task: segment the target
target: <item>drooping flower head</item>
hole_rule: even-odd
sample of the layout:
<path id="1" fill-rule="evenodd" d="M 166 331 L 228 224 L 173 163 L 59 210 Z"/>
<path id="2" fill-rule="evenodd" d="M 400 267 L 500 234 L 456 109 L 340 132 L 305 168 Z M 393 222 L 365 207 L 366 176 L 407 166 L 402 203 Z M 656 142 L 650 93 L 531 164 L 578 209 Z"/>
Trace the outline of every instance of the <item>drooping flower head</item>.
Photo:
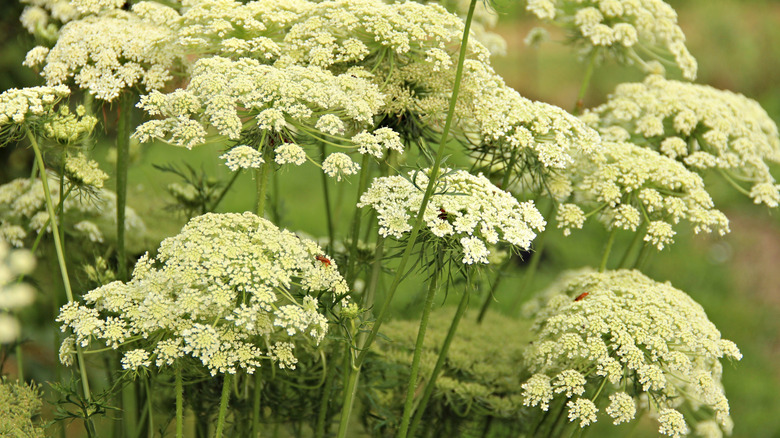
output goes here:
<path id="1" fill-rule="evenodd" d="M 685 36 L 677 23 L 677 15 L 673 8 L 661 0 L 528 0 L 527 9 L 541 20 L 554 23 L 564 27 L 576 43 L 583 45 L 590 51 L 605 47 L 619 60 L 629 64 L 638 63 L 644 70 L 649 72 L 658 68 L 659 63 L 650 61 L 666 61 L 667 56 L 673 58 L 685 78 L 691 80 L 695 79 L 697 71 L 697 63 L 685 45 Z"/>
<path id="2" fill-rule="evenodd" d="M 693 423 L 714 418 L 723 430 L 730 430 L 729 406 L 720 382 L 722 370 L 721 358 L 739 359 L 743 357 L 733 342 L 721 338 L 721 334 L 708 319 L 702 308 L 687 295 L 668 284 L 655 282 L 637 271 L 622 270 L 602 273 L 585 272 L 569 276 L 553 287 L 536 313 L 533 331 L 537 337 L 527 350 L 526 361 L 530 372 L 535 374 L 524 384 L 526 403 L 547 410 L 552 400 L 560 394 L 572 399 L 568 418 L 591 422 L 596 419 L 576 395 L 594 400 L 595 388 L 602 387 L 598 394 L 611 402 L 605 411 L 616 424 L 632 420 L 640 407 L 659 414 L 660 432 L 672 436 L 679 436 L 688 428 L 681 412 L 693 413 L 687 421 Z M 645 396 L 651 399 L 650 408 L 640 402 Z"/>
<path id="3" fill-rule="evenodd" d="M 482 175 L 474 175 L 462 170 L 442 169 L 442 174 L 436 182 L 436 189 L 427 206 L 423 218 L 426 231 L 437 238 L 456 239 L 462 251 L 463 264 L 488 263 L 489 250 L 486 245 L 494 245 L 502 241 L 523 249 L 529 249 L 532 241 L 537 236 L 534 230 L 542 231 L 547 223 L 531 201 L 520 203 L 510 194 L 498 188 Z M 394 176 L 377 178 L 361 197 L 357 207 L 369 206 L 377 211 L 380 235 L 401 238 L 413 229 L 412 220 L 419 210 L 427 183 L 429 169 L 418 172 L 411 172 L 408 177 Z"/>
<path id="4" fill-rule="evenodd" d="M 599 129 L 605 137 L 617 140 L 629 140 L 636 144 L 649 147 L 683 163 L 693 171 L 716 170 L 741 191 L 749 195 L 756 202 L 775 208 L 780 202 L 780 193 L 767 164 L 780 162 L 780 141 L 777 125 L 757 102 L 742 95 L 706 86 L 664 79 L 656 75 L 650 75 L 641 83 L 620 84 L 606 103 L 588 111 L 583 117 L 592 126 Z M 751 187 L 743 187 L 747 182 Z"/>
<path id="5" fill-rule="evenodd" d="M 564 228 L 564 234 L 568 234 L 571 228 L 581 228 L 587 215 L 583 207 L 592 212 L 598 211 L 598 217 L 610 228 L 618 228 L 635 231 L 646 225 L 645 240 L 660 249 L 673 242 L 674 231 L 672 227 L 682 221 L 688 221 L 693 227 L 694 232 L 717 232 L 722 235 L 729 231 L 728 220 L 723 213 L 713 208 L 713 201 L 705 189 L 703 181 L 699 175 L 685 168 L 682 164 L 655 151 L 625 142 L 604 142 L 603 152 L 599 160 L 593 160 L 588 157 L 581 158 L 569 170 L 561 173 L 566 189 L 557 193 L 560 203 L 557 214 L 558 228 Z M 554 178 L 552 184 L 556 185 Z"/>
<path id="6" fill-rule="evenodd" d="M 280 367 L 295 368 L 296 359 L 292 351 L 297 343 L 318 344 L 328 331 L 327 320 L 320 310 L 315 293 L 326 292 L 343 295 L 348 290 L 334 262 L 324 263 L 317 256 L 324 257 L 316 243 L 299 237 L 251 213 L 237 214 L 205 214 L 192 219 L 178 235 L 164 240 L 155 259 L 145 255 L 137 264 L 130 282 L 114 282 L 84 294 L 85 304 L 71 302 L 62 308 L 58 320 L 73 331 L 76 342 L 86 347 L 92 340 L 125 352 L 123 363 L 128 370 L 155 365 L 160 368 L 186 356 L 196 359 L 212 373 L 236 373 L 239 368 L 251 373 L 266 359 L 274 360 Z"/>

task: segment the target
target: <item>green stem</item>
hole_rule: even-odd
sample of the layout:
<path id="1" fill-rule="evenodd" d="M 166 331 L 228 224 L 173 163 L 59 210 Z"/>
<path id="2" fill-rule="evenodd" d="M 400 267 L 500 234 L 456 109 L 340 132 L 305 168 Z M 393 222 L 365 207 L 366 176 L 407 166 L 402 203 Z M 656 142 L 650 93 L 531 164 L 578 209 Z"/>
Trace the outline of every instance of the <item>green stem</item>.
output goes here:
<path id="1" fill-rule="evenodd" d="M 183 384 L 182 371 L 181 366 L 176 366 L 175 375 L 176 408 L 176 438 L 183 438 Z"/>
<path id="2" fill-rule="evenodd" d="M 432 395 L 436 381 L 442 369 L 448 353 L 449 348 L 458 328 L 459 323 L 468 305 L 469 295 L 468 290 L 464 292 L 452 321 L 446 337 L 440 350 L 438 358 L 433 371 L 426 385 L 423 396 L 417 408 L 409 430 L 409 436 L 414 437 L 417 429 L 421 421 L 427 405 Z"/>
<path id="3" fill-rule="evenodd" d="M 498 268 L 490 290 L 486 296 L 476 320 L 478 324 L 481 324 L 490 305 L 493 301 L 497 290 L 505 273 L 506 270 L 511 263 L 512 259 L 512 255 L 510 253 Z"/>
<path id="4" fill-rule="evenodd" d="M 24 367 L 23 354 L 20 341 L 15 342 L 14 350 L 15 354 L 17 363 L 17 378 L 19 382 L 24 382 Z"/>
<path id="5" fill-rule="evenodd" d="M 646 244 L 642 246 L 642 247 L 632 268 L 633 269 L 640 269 L 645 262 L 648 257 L 651 246 L 652 245 Z"/>
<path id="6" fill-rule="evenodd" d="M 357 359 L 355 365 L 350 370 L 349 382 L 356 383 L 357 376 L 370 348 L 378 333 L 383 322 L 387 317 L 394 294 L 404 276 L 406 265 L 409 259 L 423 222 L 423 214 L 429 202 L 444 157 L 444 153 L 453 121 L 463 73 L 463 68 L 467 53 L 471 25 L 477 0 L 471 0 L 464 27 L 452 93 L 449 103 L 448 113 L 442 133 L 441 140 L 429 176 L 429 181 L 415 219 L 415 223 L 410 235 L 409 239 L 382 307 L 364 344 L 359 346 L 362 350 Z M 345 438 L 347 431 L 346 427 L 354 398 L 352 397 L 348 404 L 342 411 L 342 415 L 338 437 Z M 354 392 L 354 388 L 350 391 Z"/>
<path id="7" fill-rule="evenodd" d="M 223 386 L 221 395 L 216 429 L 215 438 L 221 438 L 222 436 L 225 420 L 228 404 L 233 375 L 225 372 L 223 380 Z"/>
<path id="8" fill-rule="evenodd" d="M 315 438 L 324 438 L 326 431 L 326 423 L 330 397 L 333 386 L 336 376 L 336 366 L 331 366 L 328 370 L 327 375 L 327 379 L 322 391 L 322 395 L 320 399 L 320 405 L 314 435 Z M 253 434 L 253 436 L 258 436 L 257 434 Z"/>
<path id="9" fill-rule="evenodd" d="M 85 115 L 93 115 L 93 107 L 94 99 L 90 92 L 84 92 L 82 99 L 82 104 L 86 110 Z M 88 157 L 94 143 L 92 135 L 85 135 L 82 142 L 82 149 Z"/>
<path id="10" fill-rule="evenodd" d="M 321 178 L 325 205 L 328 236 L 329 239 L 328 244 L 328 252 L 333 247 L 335 235 L 334 233 L 333 218 L 331 207 L 330 195 L 328 185 L 328 177 L 324 172 L 320 172 Z M 321 144 L 320 148 L 323 161 L 325 158 L 325 145 Z"/>
<path id="11" fill-rule="evenodd" d="M 257 370 L 255 370 L 254 381 L 253 403 L 252 418 L 252 437 L 260 437 L 260 426 L 261 404 L 262 378 L 261 373 Z"/>
<path id="12" fill-rule="evenodd" d="M 642 234 L 639 229 L 635 233 L 633 238 L 629 246 L 621 259 L 619 264 L 619 268 L 625 268 L 627 264 L 629 256 L 633 252 L 637 245 L 641 240 Z"/>
<path id="13" fill-rule="evenodd" d="M 153 420 L 154 416 L 154 412 L 152 400 L 151 375 L 144 377 L 144 384 L 146 391 L 146 397 L 148 413 L 148 431 L 149 437 L 154 437 L 154 424 Z"/>
<path id="14" fill-rule="evenodd" d="M 410 419 L 412 414 L 414 397 L 417 387 L 417 380 L 427 327 L 434 300 L 439 274 L 439 268 L 433 274 L 430 281 L 416 342 L 414 351 L 413 358 L 409 380 L 401 423 L 398 435 L 399 438 L 406 438 L 408 433 Z"/>
<path id="15" fill-rule="evenodd" d="M 616 227 L 613 227 L 609 235 L 608 241 L 605 248 L 599 267 L 599 272 L 605 272 L 609 256 L 614 242 L 617 229 Z"/>
<path id="16" fill-rule="evenodd" d="M 592 77 L 599 51 L 598 48 L 593 48 L 589 57 L 588 63 L 586 67 L 585 74 L 578 95 L 573 115 L 581 115 L 584 104 L 584 99 Z"/>
<path id="17" fill-rule="evenodd" d="M 338 437 L 343 438 L 347 436 L 348 425 L 357 389 L 357 384 L 360 373 L 360 368 L 352 364 L 348 357 L 345 362 L 349 370 L 344 388 L 344 402 L 340 419 Z"/>
<path id="18" fill-rule="evenodd" d="M 123 387 L 121 392 L 122 402 L 122 420 L 126 438 L 127 437 L 134 438 L 138 436 L 138 422 L 137 385 L 135 381 L 132 381 Z"/>
<path id="19" fill-rule="evenodd" d="M 348 262 L 345 276 L 347 284 L 351 285 L 355 276 L 354 272 L 361 224 L 361 215 L 362 211 L 360 208 L 356 208 L 353 216 L 350 236 L 351 240 Z M 361 163 L 360 177 L 357 197 L 359 201 L 361 195 L 366 191 L 368 185 L 370 158 L 370 154 L 364 154 Z"/>
<path id="20" fill-rule="evenodd" d="M 536 247 L 528 266 L 523 280 L 516 292 L 515 297 L 510 307 L 515 314 L 522 301 L 524 291 L 532 285 L 544 250 L 546 232 L 542 232 L 535 241 Z"/>
<path id="21" fill-rule="evenodd" d="M 266 159 L 259 169 L 256 170 L 256 206 L 255 210 L 257 215 L 263 217 L 264 213 L 269 174 L 272 172 L 272 162 L 268 158 L 266 153 Z"/>
<path id="22" fill-rule="evenodd" d="M 125 223 L 127 192 L 127 178 L 129 162 L 129 147 L 131 131 L 131 120 L 133 100 L 130 93 L 124 93 L 120 98 L 120 102 L 117 138 L 116 144 L 117 150 L 116 175 L 116 195 L 117 241 L 118 274 L 119 280 L 128 281 L 128 272 L 125 242 Z"/>
<path id="23" fill-rule="evenodd" d="M 56 216 L 48 183 L 48 178 L 46 174 L 45 167 L 41 152 L 36 139 L 28 127 L 26 131 L 27 136 L 33 148 L 37 164 L 40 171 L 42 184 L 44 191 L 46 207 L 50 218 L 56 253 L 61 276 L 68 301 L 75 301 L 72 291 L 68 274 L 57 221 L 55 220 Z M 84 395 L 87 401 L 91 401 L 91 397 L 84 359 L 81 346 L 77 343 L 76 345 L 79 367 Z M 91 418 L 85 419 L 87 429 L 93 428 Z"/>
<path id="24" fill-rule="evenodd" d="M 65 167 L 67 156 L 67 149 L 63 149 L 60 166 L 59 187 L 59 193 L 60 199 L 57 207 L 58 219 L 58 223 L 60 230 L 60 240 L 64 252 L 65 239 L 64 226 L 65 228 L 64 219 L 64 205 L 65 197 L 64 199 L 65 187 Z"/>
<path id="25" fill-rule="evenodd" d="M 214 212 L 217 208 L 238 177 L 240 174 L 240 172 L 234 172 L 233 176 L 225 187 L 220 193 L 216 200 L 209 209 L 210 212 Z"/>

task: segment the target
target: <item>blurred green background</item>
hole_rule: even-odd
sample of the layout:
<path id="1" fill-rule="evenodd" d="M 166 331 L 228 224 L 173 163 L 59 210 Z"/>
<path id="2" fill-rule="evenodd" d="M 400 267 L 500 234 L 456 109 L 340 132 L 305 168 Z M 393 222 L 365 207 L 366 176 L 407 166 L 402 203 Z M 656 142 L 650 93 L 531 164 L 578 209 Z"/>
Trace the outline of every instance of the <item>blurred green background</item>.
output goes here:
<path id="1" fill-rule="evenodd" d="M 745 357 L 740 363 L 726 364 L 723 378 L 735 422 L 734 437 L 780 437 L 780 267 L 780 223 L 777 212 L 758 206 L 711 180 L 716 205 L 730 217 L 732 233 L 723 238 L 679 234 L 676 244 L 653 256 L 644 270 L 655 280 L 671 282 L 700 302 L 725 337 L 738 343 Z M 686 33 L 689 48 L 699 62 L 698 82 L 738 92 L 759 101 L 775 121 L 780 121 L 780 1 L 736 0 L 678 0 L 669 2 L 678 12 L 680 25 Z M 497 69 L 509 84 L 528 97 L 572 109 L 584 69 L 569 48 L 556 42 L 544 43 L 538 51 L 525 46 L 522 39 L 539 23 L 524 16 L 520 3 L 503 6 L 497 30 L 508 42 L 508 55 L 494 60 Z M 190 151 L 165 145 L 142 145 L 142 154 L 130 173 L 130 205 L 145 218 L 152 231 L 151 242 L 176 233 L 186 218 L 164 208 L 170 202 L 165 187 L 177 178 L 154 169 L 151 164 L 187 162 L 213 176 L 227 179 L 229 172 L 216 158 L 220 146 L 207 146 Z M 311 169 L 282 171 L 278 176 L 280 225 L 318 235 L 325 235 L 325 219 L 311 214 L 311 210 L 323 212 L 319 179 L 313 179 Z M 561 269 L 598 264 L 606 234 L 596 225 L 566 238 L 551 233 L 533 289 L 544 287 Z M 23 7 L 15 2 L 3 1 L 0 40 L 0 85 L 3 89 L 40 84 L 34 73 L 20 66 L 26 51 L 35 45 L 16 20 Z M 585 101 L 585 107 L 599 105 L 619 82 L 642 80 L 640 72 L 609 63 L 598 66 Z M 253 208 L 254 198 L 252 177 L 244 174 L 219 210 L 241 211 Z M 648 420 L 635 429 L 602 423 L 590 436 L 655 436 L 657 426 Z M 357 181 L 331 186 L 335 190 L 337 217 L 347 222 L 356 197 Z M 0 150 L 2 183 L 24 171 L 25 151 Z M 498 303 L 491 311 L 504 311 L 516 298 L 518 281 L 504 281 L 496 296 Z M 396 305 L 399 315 L 415 302 L 418 291 L 410 285 Z M 630 236 L 620 236 L 614 254 L 621 254 Z M 104 161 L 108 147 L 98 146 L 93 155 Z"/>

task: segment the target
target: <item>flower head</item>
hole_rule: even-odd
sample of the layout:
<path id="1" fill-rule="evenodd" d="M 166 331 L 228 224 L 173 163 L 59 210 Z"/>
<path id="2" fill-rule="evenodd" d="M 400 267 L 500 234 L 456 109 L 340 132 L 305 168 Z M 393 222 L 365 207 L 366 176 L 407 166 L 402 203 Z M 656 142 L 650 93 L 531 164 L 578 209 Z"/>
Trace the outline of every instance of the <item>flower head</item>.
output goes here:
<path id="1" fill-rule="evenodd" d="M 526 8 L 540 19 L 562 25 L 573 35 L 576 42 L 585 46 L 591 51 L 600 48 L 608 48 L 610 53 L 614 53 L 618 59 L 627 59 L 630 64 L 636 62 L 646 71 L 654 69 L 655 63 L 671 55 L 686 79 L 693 80 L 697 75 L 697 62 L 685 46 L 685 36 L 677 23 L 677 15 L 673 8 L 662 0 L 634 0 L 629 2 L 617 0 L 530 0 Z"/>
<path id="2" fill-rule="evenodd" d="M 619 85 L 608 102 L 587 112 L 582 118 L 600 130 L 605 137 L 621 136 L 624 140 L 630 137 L 634 143 L 652 148 L 669 157 L 678 160 L 694 171 L 716 169 L 729 181 L 746 181 L 753 184 L 748 193 L 755 202 L 774 207 L 780 205 L 780 193 L 768 166 L 769 162 L 780 163 L 780 139 L 777 126 L 757 102 L 739 94 L 715 89 L 709 86 L 669 80 L 652 74 L 643 83 L 627 83 Z M 746 188 L 739 189 L 748 192 Z"/>
<path id="3" fill-rule="evenodd" d="M 480 174 L 475 176 L 465 171 L 442 169 L 442 174 L 437 182 L 437 194 L 432 196 L 423 217 L 428 232 L 439 238 L 453 237 L 459 240 L 463 253 L 463 264 L 488 263 L 486 244 L 495 245 L 501 240 L 527 250 L 537 234 L 532 230 L 542 231 L 547 223 L 531 201 L 520 203 L 511 195 L 496 187 L 486 178 Z M 423 196 L 422 188 L 428 184 L 428 169 L 418 172 L 410 172 L 409 177 L 397 176 L 377 178 L 361 197 L 357 207 L 369 206 L 377 211 L 381 235 L 399 238 L 413 229 L 410 220 L 419 209 Z"/>
<path id="4" fill-rule="evenodd" d="M 719 380 L 721 368 L 719 360 L 725 357 L 739 360 L 741 355 L 732 342 L 722 339 L 718 330 L 707 318 L 702 308 L 687 295 L 668 284 L 657 283 L 637 271 L 620 270 L 602 273 L 584 272 L 566 275 L 560 283 L 552 287 L 544 305 L 537 311 L 533 329 L 538 337 L 527 351 L 527 364 L 535 382 L 548 378 L 553 382 L 572 382 L 576 372 L 583 374 L 586 387 L 603 386 L 602 396 L 609 396 L 610 403 L 606 411 L 616 424 L 632 420 L 638 409 L 640 396 L 651 395 L 660 414 L 661 432 L 671 436 L 680 436 L 688 431 L 681 413 L 674 409 L 682 405 L 696 412 L 696 419 L 714 418 L 724 428 L 729 424 L 728 403 Z M 576 417 L 584 421 L 582 410 L 574 409 Z M 573 400 L 570 409 L 583 407 Z M 565 393 L 568 398 L 577 392 Z"/>
<path id="5" fill-rule="evenodd" d="M 294 368 L 295 360 L 291 344 L 304 342 L 320 343 L 327 332 L 328 323 L 311 293 L 323 291 L 345 293 L 347 288 L 334 263 L 326 266 L 315 258 L 323 252 L 315 243 L 278 228 L 268 221 L 250 213 L 240 214 L 208 214 L 191 219 L 179 235 L 163 240 L 156 258 L 143 257 L 137 264 L 130 282 L 114 282 L 91 291 L 84 296 L 85 304 L 71 302 L 62 308 L 58 321 L 74 332 L 77 342 L 86 347 L 92 338 L 113 348 L 135 347 L 126 352 L 123 364 L 128 370 L 140 367 L 170 365 L 180 357 L 189 356 L 199 360 L 211 373 L 235 373 L 239 368 L 251 373 L 265 359 L 277 360 L 282 367 Z M 265 350 L 260 345 L 275 345 Z"/>

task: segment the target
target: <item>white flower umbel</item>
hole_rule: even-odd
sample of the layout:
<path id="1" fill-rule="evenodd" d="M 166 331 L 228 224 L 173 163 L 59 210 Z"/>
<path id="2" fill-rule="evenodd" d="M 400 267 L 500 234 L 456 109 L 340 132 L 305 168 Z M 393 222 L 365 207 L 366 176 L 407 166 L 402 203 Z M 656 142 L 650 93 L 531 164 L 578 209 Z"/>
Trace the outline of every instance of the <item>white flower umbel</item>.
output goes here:
<path id="1" fill-rule="evenodd" d="M 35 291 L 29 284 L 16 282 L 18 276 L 30 274 L 35 266 L 35 257 L 27 250 L 12 250 L 0 234 L 0 309 L 7 310 L 15 310 L 32 304 L 35 299 Z M 15 317 L 0 311 L 0 343 L 4 344 L 14 342 L 21 332 L 21 328 Z"/>
<path id="2" fill-rule="evenodd" d="M 488 263 L 486 244 L 496 245 L 501 240 L 522 249 L 529 249 L 532 241 L 536 236 L 534 230 L 542 231 L 547 223 L 531 201 L 520 203 L 510 194 L 496 187 L 481 174 L 476 175 L 460 170 L 442 169 L 442 174 L 436 184 L 436 194 L 432 196 L 424 214 L 425 230 L 439 238 L 453 238 L 459 240 L 463 253 L 463 264 Z M 427 186 L 429 169 L 418 172 L 410 172 L 409 177 L 395 176 L 377 178 L 361 197 L 357 207 L 371 207 L 377 211 L 380 235 L 400 238 L 412 229 L 411 220 L 420 208 L 424 193 L 421 188 Z"/>
<path id="3" fill-rule="evenodd" d="M 594 160 L 590 157 L 581 157 L 564 175 L 573 185 L 565 198 L 560 196 L 559 200 L 574 202 L 560 204 L 557 214 L 559 228 L 564 228 L 564 235 L 572 228 L 581 228 L 586 217 L 583 209 L 598 211 L 598 216 L 608 227 L 636 231 L 641 223 L 647 226 L 644 240 L 649 242 L 659 250 L 672 243 L 675 232 L 672 227 L 682 221 L 690 223 L 695 232 L 716 232 L 723 235 L 729 231 L 728 218 L 721 212 L 713 208 L 713 201 L 705 189 L 703 179 L 680 163 L 653 150 L 625 142 L 604 142 L 600 160 Z"/>
<path id="4" fill-rule="evenodd" d="M 712 418 L 725 430 L 730 426 L 729 407 L 720 380 L 722 369 L 720 358 L 738 359 L 742 357 L 733 342 L 721 338 L 720 332 L 708 319 L 702 308 L 687 295 L 668 284 L 655 282 L 637 271 L 621 270 L 602 273 L 588 272 L 564 275 L 564 280 L 552 287 L 541 308 L 537 311 L 533 329 L 537 336 L 526 352 L 526 361 L 530 372 L 536 373 L 527 383 L 525 396 L 528 404 L 546 406 L 553 400 L 552 391 L 540 392 L 540 382 L 572 381 L 573 371 L 581 373 L 586 381 L 585 394 L 597 393 L 611 401 L 606 411 L 616 424 L 631 421 L 637 413 L 650 409 L 660 414 L 661 432 L 673 436 L 683 435 L 687 427 L 681 413 L 673 409 L 691 413 L 698 422 Z M 653 401 L 652 407 L 639 403 L 641 396 L 649 396 Z M 577 409 L 577 419 L 584 420 Z"/>
<path id="5" fill-rule="evenodd" d="M 55 46 L 49 51 L 41 74 L 50 86 L 62 84 L 72 78 L 80 88 L 87 90 L 98 99 L 112 102 L 125 89 L 141 84 L 148 90 L 161 88 L 171 77 L 169 70 L 174 64 L 176 52 L 170 47 L 173 35 L 170 30 L 122 10 L 114 10 L 97 16 L 89 16 L 66 24 L 61 30 Z"/>
<path id="6" fill-rule="evenodd" d="M 634 143 L 652 148 L 683 163 L 694 171 L 718 169 L 728 181 L 747 194 L 755 201 L 775 208 L 780 202 L 780 193 L 767 163 L 780 163 L 780 142 L 777 125 L 757 102 L 742 95 L 704 85 L 668 80 L 652 74 L 643 83 L 628 83 L 619 85 L 606 103 L 587 112 L 582 118 L 601 131 L 604 136 L 630 138 Z M 753 185 L 749 189 L 741 186 L 745 182 Z"/>
<path id="7" fill-rule="evenodd" d="M 341 181 L 342 177 L 355 174 L 360 170 L 360 165 L 355 162 L 347 155 L 340 152 L 336 152 L 328 155 L 322 164 L 322 171 L 330 177 L 337 177 L 337 181 Z"/>
<path id="8" fill-rule="evenodd" d="M 465 144 L 470 144 L 471 154 L 481 166 L 490 167 L 492 172 L 510 172 L 514 178 L 522 177 L 530 179 L 528 188 L 539 192 L 551 175 L 569 167 L 577 156 L 593 156 L 601 149 L 601 141 L 598 133 L 576 117 L 555 106 L 527 99 L 511 88 L 487 65 L 474 61 L 466 61 L 460 99 L 465 103 L 458 107 L 458 120 L 464 121 L 457 129 L 461 131 Z"/>
<path id="9" fill-rule="evenodd" d="M 697 63 L 685 45 L 685 35 L 677 23 L 677 15 L 673 8 L 662 0 L 529 0 L 526 8 L 540 19 L 562 26 L 572 34 L 575 41 L 593 50 L 599 48 L 607 48 L 616 55 L 617 59 L 632 63 L 638 63 L 646 72 L 655 69 L 658 61 L 665 61 L 670 54 L 682 72 L 684 77 L 690 80 L 696 79 Z"/>
<path id="10" fill-rule="evenodd" d="M 191 79 L 186 89 L 167 94 L 155 92 L 142 97 L 138 105 L 152 115 L 162 115 L 164 119 L 150 121 L 138 127 L 134 135 L 143 142 L 159 138 L 174 144 L 190 148 L 205 141 L 205 130 L 210 124 L 222 135 L 236 141 L 245 130 L 254 129 L 268 130 L 291 137 L 290 129 L 294 127 L 314 129 L 323 113 L 329 113 L 349 122 L 351 126 L 369 126 L 383 103 L 383 98 L 376 85 L 350 74 L 335 75 L 318 67 L 291 66 L 280 68 L 263 64 L 253 59 L 243 58 L 236 61 L 221 57 L 200 59 L 193 67 Z M 247 122 L 250 117 L 255 118 L 255 123 Z"/>
<path id="11" fill-rule="evenodd" d="M 227 162 L 224 164 L 234 172 L 240 169 L 260 168 L 265 161 L 262 157 L 262 153 L 256 149 L 245 145 L 241 145 L 234 147 L 227 152 L 219 157 Z"/>
<path id="12" fill-rule="evenodd" d="M 63 98 L 70 94 L 69 88 L 63 85 L 57 86 L 42 86 L 19 89 L 14 88 L 4 91 L 0 96 L 0 129 L 4 129 L 3 125 L 29 123 L 37 119 L 47 118 L 53 114 L 53 107 Z"/>
<path id="13" fill-rule="evenodd" d="M 346 293 L 347 287 L 334 261 L 322 262 L 322 250 L 316 243 L 279 229 L 270 222 L 251 213 L 210 214 L 191 219 L 178 235 L 164 240 L 154 260 L 147 255 L 139 259 L 129 283 L 114 282 L 84 294 L 85 304 L 71 302 L 62 308 L 58 321 L 74 332 L 76 342 L 87 348 L 91 340 L 127 351 L 123 365 L 130 370 L 153 363 L 158 367 L 171 364 L 182 356 L 192 356 L 212 373 L 236 373 L 240 368 L 252 374 L 264 359 L 274 359 L 281 367 L 294 368 L 296 360 L 292 352 L 294 345 L 302 343 L 318 344 L 327 332 L 328 324 L 313 294 L 323 292 Z"/>

